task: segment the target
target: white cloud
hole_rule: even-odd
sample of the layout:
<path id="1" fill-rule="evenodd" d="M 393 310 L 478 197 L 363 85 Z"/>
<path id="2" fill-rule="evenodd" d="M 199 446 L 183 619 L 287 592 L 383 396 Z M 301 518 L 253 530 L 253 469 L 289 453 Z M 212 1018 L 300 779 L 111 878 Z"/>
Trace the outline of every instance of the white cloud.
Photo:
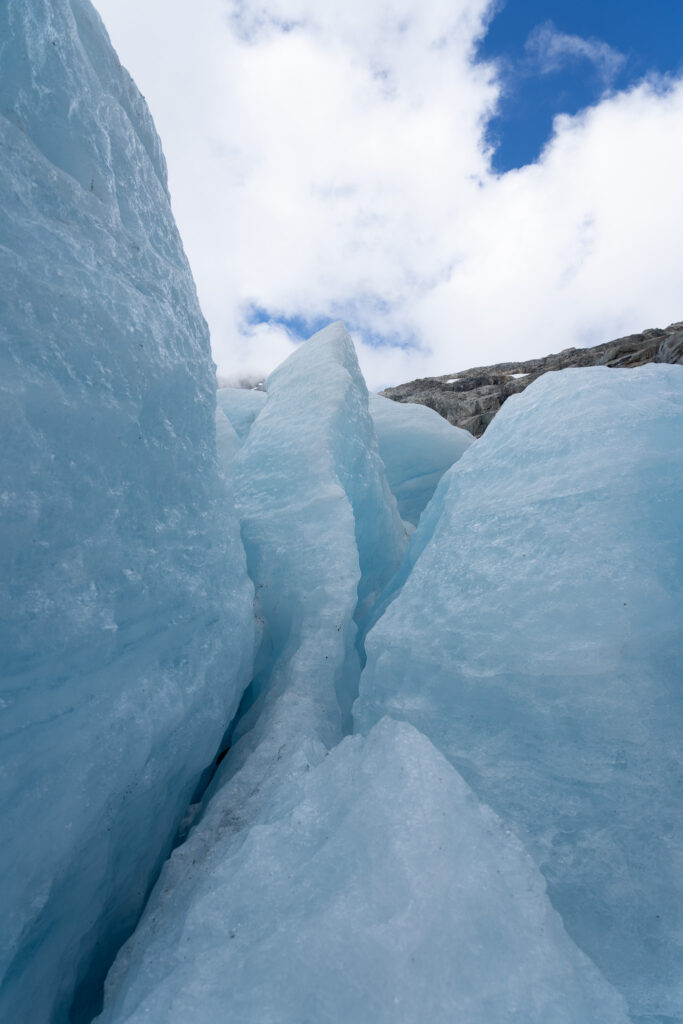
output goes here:
<path id="1" fill-rule="evenodd" d="M 484 340 L 487 359 L 553 351 L 572 345 L 591 344 L 646 327 L 666 323 L 681 317 L 682 273 L 678 249 L 683 220 L 680 198 L 681 126 L 683 122 L 683 87 L 680 83 L 663 93 L 646 84 L 604 102 L 579 117 L 557 119 L 554 138 L 538 163 L 490 181 L 476 209 L 469 210 L 469 253 L 446 282 L 423 297 L 419 310 L 421 334 L 437 338 L 437 361 L 447 345 L 443 323 L 457 310 L 454 332 L 473 330 Z"/>
<path id="2" fill-rule="evenodd" d="M 527 40 L 525 48 L 539 73 L 548 74 L 561 70 L 568 62 L 579 59 L 587 60 L 594 65 L 606 88 L 611 85 L 622 68 L 626 59 L 624 55 L 599 39 L 582 37 L 558 31 L 551 21 L 536 27 Z"/>
<path id="3" fill-rule="evenodd" d="M 488 0 L 350 0 L 340 5 L 311 0 L 204 0 L 197 6 L 178 0 L 98 0 L 121 57 L 148 98 L 167 156 L 174 208 L 212 333 L 215 358 L 223 375 L 261 374 L 292 350 L 293 338 L 282 324 L 249 324 L 249 303 L 282 317 L 345 318 L 356 331 L 361 359 L 371 386 L 592 342 L 680 318 L 683 275 L 676 245 L 683 231 L 678 173 L 683 157 L 683 85 L 648 83 L 608 98 L 578 117 L 557 119 L 554 138 L 537 164 L 500 176 L 491 173 L 483 132 L 499 96 L 494 67 L 473 64 L 473 49 L 489 11 Z"/>

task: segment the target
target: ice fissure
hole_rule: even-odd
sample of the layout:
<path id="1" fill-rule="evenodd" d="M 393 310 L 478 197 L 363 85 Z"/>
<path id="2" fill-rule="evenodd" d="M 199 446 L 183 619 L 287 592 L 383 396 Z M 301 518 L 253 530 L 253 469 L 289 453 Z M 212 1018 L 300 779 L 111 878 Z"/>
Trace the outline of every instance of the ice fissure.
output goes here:
<path id="1" fill-rule="evenodd" d="M 308 735 L 329 747 L 349 730 L 351 705 L 357 693 L 360 665 L 357 647 L 358 621 L 398 567 L 407 538 L 378 453 L 366 389 L 349 335 L 340 323 L 329 327 L 306 343 L 266 381 L 267 398 L 230 464 L 249 571 L 255 587 L 257 620 L 262 634 L 256 661 L 257 671 L 247 694 L 248 710 L 232 735 L 235 740 L 258 719 L 259 735 L 265 719 L 270 720 L 278 745 Z M 312 374 L 317 374 L 316 389 L 310 388 Z"/>
<path id="2" fill-rule="evenodd" d="M 683 568 L 683 366 L 549 372 L 508 402 L 479 442 L 426 409 L 369 396 L 345 325 L 334 323 L 300 346 L 268 379 L 265 392 L 216 389 L 208 335 L 169 205 L 163 156 L 145 103 L 119 64 L 89 0 L 8 0 L 0 10 L 0 379 L 2 446 L 0 581 L 1 704 L 0 1020 L 28 1024 L 220 1024 L 669 1024 L 683 1020 L 680 627 Z"/>
<path id="3" fill-rule="evenodd" d="M 242 768 L 245 747 L 254 763 L 268 765 L 275 751 L 278 775 L 285 752 L 306 740 L 331 748 L 351 729 L 351 706 L 357 695 L 362 661 L 362 624 L 374 600 L 398 568 L 408 538 L 379 458 L 365 385 L 350 337 L 342 324 L 334 324 L 314 337 L 267 381 L 267 393 L 220 393 L 216 424 L 218 460 L 239 512 L 249 575 L 254 585 L 257 638 L 253 677 L 221 744 L 220 759 L 212 759 L 181 828 L 178 841 L 184 841 L 201 812 L 201 803 L 218 770 L 223 778 Z M 317 373 L 317 396 L 310 389 L 311 371 Z M 242 416 L 245 406 L 255 413 L 246 423 Z M 231 412 L 240 428 L 239 436 L 232 425 Z"/>

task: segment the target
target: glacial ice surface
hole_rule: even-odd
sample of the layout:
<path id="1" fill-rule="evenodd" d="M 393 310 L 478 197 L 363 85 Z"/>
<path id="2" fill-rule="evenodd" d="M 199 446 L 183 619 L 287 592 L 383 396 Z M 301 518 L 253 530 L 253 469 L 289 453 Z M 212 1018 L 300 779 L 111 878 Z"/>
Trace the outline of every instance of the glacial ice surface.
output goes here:
<path id="1" fill-rule="evenodd" d="M 248 680 L 253 630 L 252 595 L 236 520 L 216 468 L 214 433 L 215 382 L 206 327 L 170 208 L 163 155 L 146 104 L 116 58 L 97 14 L 86 0 L 6 0 L 0 7 L 0 323 L 1 460 L 0 653 L 2 664 L 0 906 L 0 1019 L 17 1024 L 66 1020 L 74 987 L 87 977 L 74 1006 L 74 1020 L 83 1015 L 115 947 L 132 927 L 204 766 L 212 759 Z"/>
<path id="2" fill-rule="evenodd" d="M 161 1024 L 276 1021 L 280 1024 L 413 1024 L 422 1020 L 479 1024 L 628 1024 L 625 1001 L 569 937 L 545 890 L 545 881 L 520 841 L 426 738 L 409 725 L 384 718 L 367 735 L 343 738 L 344 710 L 359 669 L 354 618 L 387 585 L 402 548 L 400 521 L 377 454 L 365 394 L 350 341 L 342 325 L 333 325 L 302 346 L 268 381 L 268 395 L 233 463 L 235 488 L 262 631 L 257 673 L 197 824 L 166 865 L 138 928 L 121 952 L 109 976 L 101 1024 Z"/>
<path id="3" fill-rule="evenodd" d="M 215 413 L 216 449 L 218 463 L 227 487 L 232 489 L 232 476 L 231 471 L 232 463 L 241 445 L 240 440 L 230 421 L 221 408 L 217 406 Z"/>
<path id="4" fill-rule="evenodd" d="M 369 406 L 381 457 L 385 466 L 388 483 L 397 501 L 400 515 L 408 523 L 416 525 L 422 511 L 432 496 L 440 477 L 467 449 L 475 439 L 466 431 L 453 426 L 431 409 L 421 405 L 395 402 L 370 392 Z M 259 391 L 222 387 L 217 394 L 218 405 L 230 421 L 241 442 L 246 438 L 253 422 L 265 405 L 266 393 Z M 315 388 L 315 381 L 311 380 L 310 389 Z"/>
<path id="5" fill-rule="evenodd" d="M 348 333 L 336 323 L 299 348 L 269 379 L 266 393 L 216 393 L 208 336 L 170 209 L 163 156 L 145 103 L 117 60 L 88 0 L 7 0 L 0 10 L 0 387 L 2 394 L 0 601 L 1 704 L 0 1019 L 19 1024 L 82 1024 L 91 1017 L 103 971 L 134 924 L 182 817 L 189 836 L 166 863 L 142 919 L 109 973 L 103 1023 L 378 1024 L 627 1024 L 625 993 L 635 1022 L 665 1024 L 681 1020 L 681 647 L 683 368 L 664 366 L 625 371 L 598 368 L 547 375 L 506 405 L 477 445 L 422 409 L 369 399 Z M 398 507 L 417 530 L 409 547 Z M 347 736 L 360 681 L 355 720 L 363 735 Z M 220 741 L 221 763 L 201 796 Z"/>
<path id="6" fill-rule="evenodd" d="M 240 441 L 244 441 L 254 420 L 262 410 L 267 397 L 264 391 L 250 389 L 228 388 L 220 388 L 217 392 L 217 403 L 232 425 Z"/>
<path id="7" fill-rule="evenodd" d="M 265 1024 L 418 1024 L 628 1024 L 624 1002 L 568 937 L 546 894 L 542 877 L 520 843 L 475 795 L 427 739 L 407 724 L 384 719 L 365 737 L 347 737 L 330 753 L 301 754 L 297 772 L 284 775 L 247 829 L 234 813 L 241 800 L 234 777 L 214 794 L 199 825 L 166 865 L 141 922 L 109 975 L 102 1024 Z"/>
<path id="8" fill-rule="evenodd" d="M 585 368 L 545 374 L 520 396 L 508 400 L 485 434 L 441 480 L 385 601 L 387 608 L 366 639 L 367 661 L 355 710 L 356 725 L 364 732 L 386 714 L 409 721 L 433 740 L 476 792 L 517 831 L 547 879 L 549 894 L 572 937 L 628 999 L 634 1020 L 678 1022 L 683 1006 L 683 895 L 682 716 L 683 444 L 683 367 L 651 365 L 636 369 Z"/>
<path id="9" fill-rule="evenodd" d="M 298 847 L 285 848 L 286 838 L 276 821 L 300 803 L 308 775 L 342 739 L 358 684 L 361 660 L 356 637 L 363 616 L 399 565 L 407 537 L 387 482 L 368 408 L 368 396 L 349 334 L 337 323 L 311 338 L 268 378 L 266 399 L 231 467 L 250 572 L 255 584 L 260 640 L 254 679 L 245 695 L 229 749 L 205 798 L 206 810 L 185 844 L 177 849 L 156 892 L 169 911 L 149 910 L 153 931 L 163 931 L 163 952 L 150 950 L 151 961 L 161 968 L 183 947 L 187 971 L 176 971 L 170 986 L 144 997 L 145 1012 L 168 1017 L 191 1012 L 195 1020 L 221 1019 L 227 991 L 237 1020 L 265 1020 L 270 1012 L 293 1022 L 306 997 L 297 976 L 289 978 L 288 1005 L 273 1009 L 282 982 L 269 974 L 267 946 L 280 934 L 292 953 L 290 938 L 297 930 L 293 899 L 281 905 L 289 871 L 295 870 L 310 915 L 322 897 L 315 876 L 306 881 L 306 859 L 295 869 Z M 137 961 L 146 957 L 150 933 L 143 929 L 120 956 L 112 978 L 120 978 L 125 1006 L 155 981 Z M 223 912 L 238 897 L 247 947 L 223 946 L 232 933 Z M 288 866 L 269 897 L 263 889 L 280 858 Z M 204 881 L 212 891 L 212 926 L 204 917 Z M 204 944 L 214 926 L 216 958 L 206 958 Z M 321 976 L 317 997 L 323 1003 L 335 997 Z M 224 956 L 238 952 L 240 983 Z M 190 934 L 181 920 L 188 912 L 198 927 Z M 258 850 L 266 831 L 269 835 L 261 857 Z M 243 889 L 254 880 L 260 894 Z M 121 1011 L 107 1005 L 105 1019 Z M 322 842 L 318 828 L 308 843 Z M 318 790 L 316 803 L 325 802 L 324 791 Z M 244 858 L 242 869 L 231 857 Z M 253 986 L 271 986 L 269 994 Z"/>
<path id="10" fill-rule="evenodd" d="M 474 440 L 469 432 L 452 425 L 432 409 L 422 405 L 396 402 L 379 395 L 370 394 L 370 407 L 381 455 L 385 465 L 389 484 L 397 500 L 400 514 L 404 520 L 415 525 L 432 496 L 440 479 L 446 470 L 464 454 Z"/>
<path id="11" fill-rule="evenodd" d="M 330 747 L 350 728 L 350 709 L 358 687 L 360 660 L 357 642 L 359 621 L 399 566 L 407 538 L 378 453 L 365 385 L 351 340 L 343 324 L 333 324 L 299 347 L 267 380 L 267 397 L 232 465 L 236 500 L 250 574 L 256 589 L 255 606 L 260 638 L 253 679 L 243 701 L 241 721 L 232 737 L 233 749 L 223 772 L 250 756 L 250 773 L 271 772 L 271 758 L 282 758 L 282 751 L 313 740 Z"/>

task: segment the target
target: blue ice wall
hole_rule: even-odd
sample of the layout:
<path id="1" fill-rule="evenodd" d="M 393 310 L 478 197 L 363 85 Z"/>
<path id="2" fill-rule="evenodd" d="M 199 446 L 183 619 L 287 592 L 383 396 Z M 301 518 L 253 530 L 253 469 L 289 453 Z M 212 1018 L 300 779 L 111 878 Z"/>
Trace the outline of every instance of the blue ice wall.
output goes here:
<path id="1" fill-rule="evenodd" d="M 139 924 L 108 975 L 102 1024 L 262 1023 L 445 1024 L 669 1024 L 679 1017 L 680 695 L 681 467 L 683 367 L 651 367 L 637 372 L 595 369 L 548 376 L 508 403 L 487 433 L 446 473 L 421 518 L 400 569 L 383 589 L 355 715 L 363 734 L 341 738 L 337 682 L 359 671 L 353 645 L 354 605 L 365 591 L 363 565 L 376 586 L 387 574 L 395 501 L 384 484 L 353 354 L 344 329 L 335 324 L 300 348 L 270 379 L 268 393 L 236 457 L 232 435 L 223 450 L 233 468 L 262 627 L 259 688 L 237 727 L 192 832 L 166 864 Z M 358 520 L 375 543 L 361 548 Z"/>
<path id="2" fill-rule="evenodd" d="M 423 516 L 392 590 L 394 599 L 366 638 L 367 660 L 354 717 L 364 731 L 385 714 L 409 721 L 433 740 L 477 793 L 517 831 L 547 878 L 550 896 L 575 941 L 626 996 L 636 1021 L 678 1021 L 683 1003 L 683 817 L 681 736 L 683 732 L 683 620 L 683 367 L 652 365 L 636 369 L 586 368 L 546 374 L 503 408 L 483 436 L 444 477 Z"/>
<path id="3" fill-rule="evenodd" d="M 3 841 L 0 856 L 0 1019 L 10 1022 L 64 1021 L 79 982 L 76 1016 L 85 1009 L 115 944 L 132 926 L 201 771 L 211 759 L 248 679 L 252 624 L 251 594 L 238 532 L 215 462 L 215 382 L 207 330 L 170 208 L 164 160 L 147 106 L 113 52 L 99 18 L 87 0 L 7 0 L 0 7 L 0 480 L 0 655 L 2 668 L 0 809 Z"/>
<path id="4" fill-rule="evenodd" d="M 228 388 L 220 388 L 217 393 L 217 404 L 231 423 L 240 441 L 244 441 L 250 430 L 252 423 L 264 407 L 267 397 L 264 391 L 250 389 Z"/>
<path id="5" fill-rule="evenodd" d="M 465 453 L 475 440 L 467 431 L 452 425 L 432 409 L 416 404 L 395 402 L 380 395 L 370 394 L 370 407 L 381 456 L 385 465 L 388 482 L 397 500 L 400 514 L 405 521 L 415 526 L 445 471 Z"/>
<path id="6" fill-rule="evenodd" d="M 466 431 L 453 426 L 431 409 L 421 405 L 395 402 L 378 395 L 369 393 L 369 408 L 381 457 L 384 463 L 388 483 L 396 498 L 400 514 L 407 523 L 416 525 L 421 513 L 431 498 L 442 475 L 467 449 L 475 439 Z M 247 437 L 252 424 L 265 405 L 267 395 L 261 391 L 222 387 L 217 394 L 218 405 L 232 424 L 241 442 Z M 313 380 L 309 383 L 312 391 L 316 386 Z"/>

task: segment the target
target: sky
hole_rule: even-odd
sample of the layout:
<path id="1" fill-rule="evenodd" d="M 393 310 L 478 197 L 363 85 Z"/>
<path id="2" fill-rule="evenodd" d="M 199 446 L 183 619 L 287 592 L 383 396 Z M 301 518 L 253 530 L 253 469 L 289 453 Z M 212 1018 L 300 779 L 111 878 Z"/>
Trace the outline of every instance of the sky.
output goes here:
<path id="1" fill-rule="evenodd" d="M 265 376 L 305 338 L 331 320 L 344 319 L 354 338 L 362 367 L 371 389 L 499 361 L 524 359 L 599 342 L 683 319 L 683 0 L 413 0 L 95 0 L 121 59 L 148 101 L 166 153 L 173 207 L 210 329 L 219 376 L 228 381 Z"/>

